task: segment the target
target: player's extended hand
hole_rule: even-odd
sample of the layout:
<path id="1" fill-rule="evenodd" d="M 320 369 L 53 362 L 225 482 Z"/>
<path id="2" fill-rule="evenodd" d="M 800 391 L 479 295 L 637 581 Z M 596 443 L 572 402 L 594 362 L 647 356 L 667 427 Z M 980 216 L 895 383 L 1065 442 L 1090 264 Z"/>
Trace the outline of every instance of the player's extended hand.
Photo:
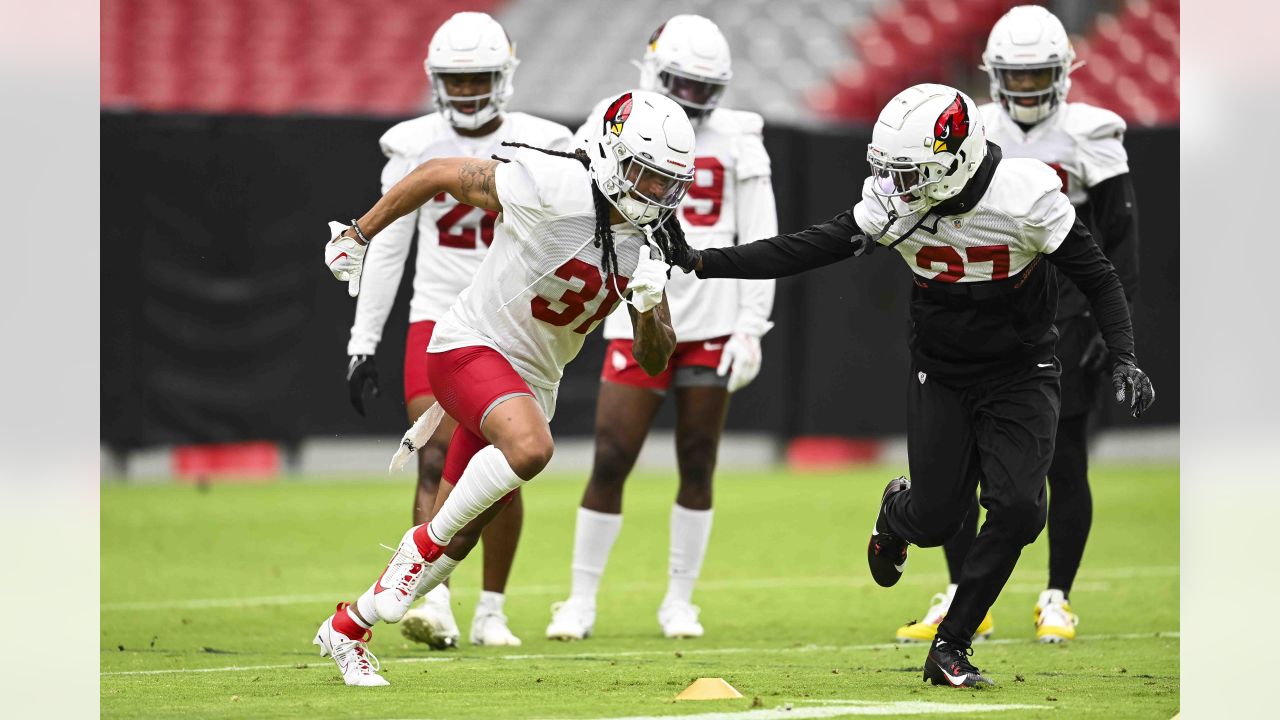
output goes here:
<path id="1" fill-rule="evenodd" d="M 379 377 L 374 355 L 352 355 L 349 360 L 347 379 L 350 401 L 355 410 L 363 417 L 365 413 L 363 396 L 366 385 L 371 387 L 372 397 L 376 398 L 380 397 Z"/>
<path id="2" fill-rule="evenodd" d="M 1127 403 L 1132 417 L 1139 418 L 1154 402 L 1155 395 L 1153 386 L 1147 375 L 1133 363 L 1127 361 L 1118 363 L 1113 369 L 1112 384 L 1116 401 L 1123 404 Z"/>
<path id="3" fill-rule="evenodd" d="M 696 271 L 701 261 L 701 251 L 690 246 L 681 259 L 675 260 L 673 266 L 679 267 L 686 273 L 691 273 Z"/>
<path id="4" fill-rule="evenodd" d="M 350 226 L 332 221 L 329 224 L 331 239 L 325 246 L 325 264 L 338 281 L 348 282 L 348 292 L 351 297 L 357 297 L 359 293 L 362 268 L 367 245 L 360 244 L 356 239 L 342 235 Z"/>
<path id="5" fill-rule="evenodd" d="M 659 254 L 646 245 L 641 247 L 635 271 L 627 288 L 631 295 L 630 302 L 639 313 L 647 313 L 662 302 L 670 268 L 668 264 L 654 255 Z"/>
<path id="6" fill-rule="evenodd" d="M 731 335 L 723 348 L 717 374 L 722 377 L 728 372 L 729 378 L 727 389 L 731 394 L 749 384 L 758 376 L 762 362 L 761 342 L 758 336 L 739 332 Z"/>

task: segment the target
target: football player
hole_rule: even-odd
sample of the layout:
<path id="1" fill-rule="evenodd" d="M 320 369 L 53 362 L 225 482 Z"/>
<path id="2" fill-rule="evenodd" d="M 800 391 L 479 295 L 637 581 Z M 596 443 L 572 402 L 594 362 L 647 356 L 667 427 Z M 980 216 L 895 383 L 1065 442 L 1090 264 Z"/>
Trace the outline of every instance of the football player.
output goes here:
<path id="1" fill-rule="evenodd" d="M 982 62 L 991 82 L 991 102 L 979 107 L 989 139 L 1000 146 L 1006 157 L 1027 157 L 1044 161 L 1058 173 L 1063 191 L 1084 221 L 1091 225 L 1100 248 L 1115 266 L 1131 308 L 1138 282 L 1136 205 L 1123 142 L 1125 123 L 1116 113 L 1083 103 L 1065 102 L 1076 57 L 1062 23 L 1043 6 L 1020 6 L 1012 9 L 993 26 Z M 1036 634 L 1041 643 L 1073 640 L 1078 619 L 1067 601 L 1083 554 L 1092 519 L 1092 503 L 1087 474 L 1088 421 L 1106 370 L 1106 346 L 1084 296 L 1074 284 L 1060 281 L 1056 327 L 1060 333 L 1056 353 L 1062 365 L 1062 404 L 1053 459 L 1047 474 L 1051 498 L 1048 511 L 1049 565 L 1047 589 L 1042 592 L 1034 608 Z M 945 592 L 937 594 L 923 621 L 898 628 L 897 636 L 900 641 L 930 641 L 949 608 L 966 556 L 976 534 L 978 506 L 975 496 L 962 529 L 944 545 L 951 580 Z M 979 636 L 989 635 L 994 626 L 989 613 L 977 630 Z"/>
<path id="2" fill-rule="evenodd" d="M 896 584 L 905 567 L 908 545 L 941 546 L 959 530 L 968 511 L 968 501 L 979 488 L 987 517 L 962 566 L 957 590 L 925 658 L 924 677 L 935 684 L 970 687 L 991 682 L 968 660 L 975 631 L 1004 586 L 1024 546 L 1034 541 L 1046 522 L 1045 477 L 1052 459 L 1060 405 L 1060 364 L 1055 357 L 1056 269 L 1081 288 L 1101 329 L 1110 363 L 1114 396 L 1139 417 L 1155 398 L 1150 380 L 1137 366 L 1129 311 L 1119 278 L 1064 194 L 1057 174 L 1040 160 L 1003 158 L 1000 148 L 986 140 L 983 121 L 971 99 L 951 87 L 929 84 L 910 87 L 888 102 L 875 123 L 867 157 L 874 173 L 863 184 L 861 202 L 827 222 L 799 232 L 734 247 L 692 250 L 688 267 L 703 277 L 777 278 L 867 253 L 882 244 L 897 250 L 912 270 L 911 335 L 912 367 L 908 382 L 908 451 L 912 479 L 894 478 L 885 488 L 867 549 L 872 578 L 883 587 Z"/>
<path id="3" fill-rule="evenodd" d="M 427 347 L 436 324 L 463 289 L 469 285 L 493 240 L 496 212 L 466 205 L 447 193 L 442 193 L 387 227 L 367 255 L 348 347 L 348 391 L 355 410 L 364 416 L 364 388 L 379 393 L 375 352 L 398 288 L 415 230 L 418 246 L 404 365 L 405 402 L 411 423 L 436 402 L 426 371 Z M 515 138 L 553 150 L 566 148 L 571 134 L 564 126 L 522 113 L 504 111 L 513 91 L 513 75 L 518 63 L 512 43 L 499 23 L 485 13 L 461 11 L 442 24 L 432 38 L 424 65 L 430 79 L 434 113 L 394 125 L 379 141 L 388 159 L 381 178 L 384 193 L 420 164 L 433 157 L 490 158 L 504 142 Z M 470 641 L 478 645 L 521 645 L 509 629 L 503 609 L 505 589 L 519 538 L 524 508 L 517 493 L 484 534 L 484 586 L 471 624 Z M 440 649 L 457 645 L 459 637 L 448 586 L 441 584 L 404 618 L 400 629 L 407 638 Z M 418 455 L 418 479 L 413 508 L 413 524 L 426 523 L 434 515 L 446 448 L 456 423 L 447 418 Z"/>
<path id="4" fill-rule="evenodd" d="M 712 478 L 730 394 L 750 383 L 761 369 L 761 338 L 769 329 L 775 282 L 725 279 L 703 282 L 679 273 L 666 286 L 678 343 L 667 370 L 653 377 L 643 371 L 632 353 L 633 331 L 627 314 L 615 313 L 604 322 L 604 336 L 608 341 L 597 406 L 595 455 L 591 474 L 577 515 L 570 598 L 554 606 L 547 638 L 569 640 L 586 638 L 594 626 L 597 591 L 610 551 L 620 531 L 623 487 L 667 393 L 673 394 L 676 406 L 676 452 L 680 483 L 670 517 L 669 584 L 657 616 L 665 637 L 700 637 L 704 632 L 692 596 L 708 544 L 712 521 Z M 724 246 L 776 235 L 777 224 L 768 155 L 762 143 L 762 118 L 757 114 L 718 107 L 731 75 L 729 46 L 715 23 L 698 15 L 676 15 L 652 33 L 641 63 L 640 87 L 665 94 L 684 108 L 696 130 L 695 179 L 677 215 L 692 248 Z M 589 121 L 575 135 L 575 144 L 585 143 L 595 125 Z M 599 116 L 607 99 L 588 116 Z"/>
<path id="5" fill-rule="evenodd" d="M 429 159 L 392 187 L 372 209 L 348 227 L 334 222 L 324 258 L 331 271 L 357 293 L 367 244 L 392 223 L 444 192 L 471 206 L 500 213 L 492 246 L 471 283 L 437 324 L 428 349 L 427 375 L 438 401 L 406 433 L 392 466 L 404 462 L 432 436 L 444 413 L 458 422 L 446 455 L 441 492 L 448 494 L 430 521 L 407 529 L 385 570 L 353 605 L 342 604 L 320 627 L 314 640 L 323 655 L 332 655 L 348 685 L 386 685 L 365 643 L 375 621 L 399 622 L 416 598 L 445 581 L 501 507 L 500 500 L 532 480 L 548 463 L 554 448 L 549 425 L 563 368 L 578 353 L 585 338 L 626 296 L 635 330 L 634 355 L 647 374 L 664 370 L 676 345 L 664 292 L 671 261 L 688 264 L 689 248 L 674 214 L 694 178 L 694 132 L 681 107 L 664 95 L 638 90 L 616 97 L 598 117 L 593 147 L 573 154 L 519 144 L 509 162 L 461 157 Z"/>

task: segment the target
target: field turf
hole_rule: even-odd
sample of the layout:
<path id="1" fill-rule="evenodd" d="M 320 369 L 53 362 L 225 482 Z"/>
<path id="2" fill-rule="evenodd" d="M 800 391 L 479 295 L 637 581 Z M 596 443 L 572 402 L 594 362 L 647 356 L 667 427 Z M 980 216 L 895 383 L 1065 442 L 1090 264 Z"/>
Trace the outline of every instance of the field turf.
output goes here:
<path id="1" fill-rule="evenodd" d="M 103 484 L 101 521 L 101 708 L 103 717 L 400 718 L 612 718 L 694 714 L 720 719 L 933 716 L 960 712 L 1015 718 L 1170 718 L 1179 710 L 1179 568 L 1177 466 L 1096 467 L 1094 529 L 1072 600 L 1081 621 L 1078 640 L 1067 646 L 1036 645 L 1031 610 L 1046 575 L 1046 535 L 1027 550 L 994 610 L 995 640 L 977 645 L 973 660 L 998 686 L 976 692 L 922 685 L 923 647 L 892 644 L 896 626 L 919 617 L 946 581 L 941 550 L 914 550 L 903 582 L 889 590 L 873 586 L 865 565 L 865 542 L 889 468 L 830 474 L 720 473 L 712 542 L 696 597 L 708 635 L 696 641 L 662 639 L 654 614 L 665 589 L 668 521 L 675 479 L 663 474 L 638 474 L 627 487 L 624 525 L 603 583 L 595 635 L 585 642 L 566 644 L 543 640 L 550 604 L 567 596 L 575 511 L 585 477 L 543 476 L 526 489 L 525 531 L 506 603 L 513 631 L 525 640 L 522 648 L 431 651 L 403 640 L 395 626 L 378 626 L 371 644 L 392 687 L 349 689 L 310 643 L 316 628 L 340 600 L 353 600 L 374 578 L 408 523 L 411 488 L 408 482 L 292 479 L 266 485 L 150 486 Z M 454 601 L 465 639 L 478 588 L 478 551 L 456 573 Z M 674 696 L 697 677 L 724 677 L 745 696 L 734 700 L 675 702 Z"/>

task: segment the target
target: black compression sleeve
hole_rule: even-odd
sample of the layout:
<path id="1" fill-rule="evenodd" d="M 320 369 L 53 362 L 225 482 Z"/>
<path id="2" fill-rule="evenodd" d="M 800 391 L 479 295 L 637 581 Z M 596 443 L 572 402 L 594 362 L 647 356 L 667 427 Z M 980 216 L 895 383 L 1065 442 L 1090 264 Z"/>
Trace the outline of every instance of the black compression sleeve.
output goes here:
<path id="1" fill-rule="evenodd" d="M 1129 173 L 1125 173 L 1105 180 L 1087 190 L 1089 204 L 1098 234 L 1097 243 L 1115 268 L 1128 300 L 1132 304 L 1136 298 L 1138 287 L 1138 217 L 1134 191 Z"/>
<path id="2" fill-rule="evenodd" d="M 1112 264 L 1102 252 L 1083 223 L 1077 217 L 1072 228 L 1060 246 L 1046 257 L 1073 282 L 1087 298 L 1114 361 L 1135 362 L 1135 347 L 1131 319 L 1121 283 Z"/>
<path id="3" fill-rule="evenodd" d="M 799 232 L 760 240 L 735 247 L 701 250 L 702 265 L 697 275 L 703 278 L 723 277 L 753 279 L 777 278 L 792 275 L 834 263 L 852 256 L 857 248 L 851 241 L 853 237 L 861 234 L 850 211 L 845 211 L 831 220 Z"/>

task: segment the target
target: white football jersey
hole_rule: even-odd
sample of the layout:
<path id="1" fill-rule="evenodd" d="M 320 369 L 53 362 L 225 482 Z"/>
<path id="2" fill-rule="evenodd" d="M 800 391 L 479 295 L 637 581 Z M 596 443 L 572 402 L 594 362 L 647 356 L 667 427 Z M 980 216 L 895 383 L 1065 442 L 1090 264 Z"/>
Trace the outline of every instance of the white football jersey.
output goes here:
<path id="1" fill-rule="evenodd" d="M 595 213 L 590 174 L 580 162 L 525 149 L 505 154 L 512 160 L 497 167 L 496 190 L 503 210 L 496 225 L 494 243 L 471 284 L 437 324 L 428 351 L 436 352 L 477 345 L 492 347 L 506 357 L 523 379 L 535 388 L 555 391 L 567 363 L 577 355 L 586 337 L 618 305 L 635 270 L 642 247 L 647 253 L 643 235 L 627 222 L 612 226 L 620 278 L 603 271 L 602 249 L 594 245 Z"/>
<path id="2" fill-rule="evenodd" d="M 999 164 L 986 192 L 973 210 L 965 214 L 945 217 L 930 216 L 896 249 L 917 276 L 941 282 L 978 282 L 1002 279 L 1016 275 L 1029 266 L 1041 254 L 1052 253 L 1062 243 L 1074 223 L 1075 209 L 1061 191 L 1060 180 L 1054 171 L 1042 162 L 1030 159 L 1004 158 Z M 887 216 L 872 192 L 872 178 L 866 178 L 862 199 L 853 209 L 855 222 L 863 232 L 874 235 L 884 227 Z M 909 214 L 900 203 L 898 209 L 902 216 L 880 243 L 886 246 L 903 235 L 919 220 L 924 211 Z"/>
<path id="3" fill-rule="evenodd" d="M 697 249 L 732 246 L 736 237 L 743 243 L 777 235 L 776 211 L 770 179 L 771 163 L 762 141 L 763 118 L 755 113 L 718 108 L 700 126 L 696 126 L 695 179 L 677 212 L 689 245 Z M 760 336 L 769 328 L 775 280 L 697 279 L 695 275 L 674 271 L 665 289 L 678 342 L 706 340 L 731 334 L 737 330 Z M 633 331 L 629 313 L 619 312 L 608 317 L 604 330 L 605 339 L 632 339 Z M 574 136 L 574 147 L 583 146 L 596 130 L 594 119 L 601 117 L 612 98 L 605 98 L 593 110 Z"/>
<path id="4" fill-rule="evenodd" d="M 1105 180 L 1129 172 L 1123 138 L 1126 127 L 1124 120 L 1113 112 L 1083 103 L 1065 103 L 1047 118 L 1024 132 L 998 103 L 986 103 L 978 108 L 984 122 L 987 139 L 1000 146 L 1006 158 L 1033 158 L 1048 164 L 1059 176 L 1062 190 L 1074 205 L 1079 206 L 1087 200 L 1086 190 Z"/>
<path id="5" fill-rule="evenodd" d="M 393 222 L 374 239 L 366 255 L 355 317 L 347 354 L 374 354 L 396 295 L 415 228 L 418 235 L 418 250 L 409 315 L 410 322 L 439 319 L 473 278 L 493 241 L 497 214 L 462 204 L 443 192 L 417 210 Z M 382 189 L 384 193 L 420 164 L 432 158 L 467 156 L 488 159 L 494 154 L 509 154 L 511 148 L 501 147 L 504 140 L 560 150 L 567 149 L 571 134 L 565 126 L 522 113 L 505 113 L 503 123 L 491 134 L 475 138 L 459 135 L 441 114 L 435 113 L 397 124 L 384 134 L 379 142 L 388 160 L 382 175 Z"/>

